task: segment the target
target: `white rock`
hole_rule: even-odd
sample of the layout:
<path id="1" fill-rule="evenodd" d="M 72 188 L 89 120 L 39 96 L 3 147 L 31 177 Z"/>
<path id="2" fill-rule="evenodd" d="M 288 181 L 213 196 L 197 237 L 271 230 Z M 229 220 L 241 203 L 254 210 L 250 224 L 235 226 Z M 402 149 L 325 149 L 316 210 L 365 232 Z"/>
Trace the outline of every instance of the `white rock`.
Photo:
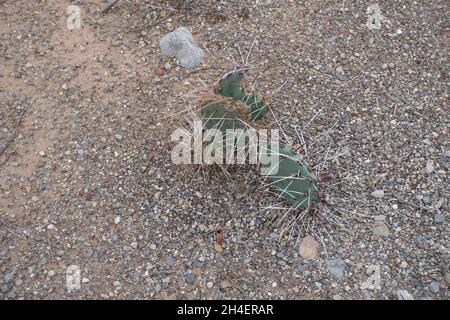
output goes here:
<path id="1" fill-rule="evenodd" d="M 372 196 L 376 198 L 383 198 L 384 196 L 384 190 L 377 190 L 373 192 L 372 191 L 371 196 Z"/>
<path id="2" fill-rule="evenodd" d="M 397 292 L 397 296 L 398 300 L 414 300 L 413 296 L 407 291 L 405 290 L 398 290 Z"/>
<path id="3" fill-rule="evenodd" d="M 169 55 L 175 56 L 179 62 L 181 66 L 188 68 L 194 68 L 201 64 L 203 57 L 203 50 L 197 46 L 194 40 L 190 31 L 183 27 L 180 27 L 164 36 L 160 41 L 160 47 L 163 53 Z"/>
<path id="4" fill-rule="evenodd" d="M 434 171 L 434 167 L 432 163 L 433 162 L 428 161 L 430 162 L 427 162 L 427 164 L 425 168 L 426 173 L 430 174 Z"/>
<path id="5" fill-rule="evenodd" d="M 118 216 L 114 219 L 114 223 L 117 224 L 119 224 L 121 220 L 121 218 L 122 217 Z"/>

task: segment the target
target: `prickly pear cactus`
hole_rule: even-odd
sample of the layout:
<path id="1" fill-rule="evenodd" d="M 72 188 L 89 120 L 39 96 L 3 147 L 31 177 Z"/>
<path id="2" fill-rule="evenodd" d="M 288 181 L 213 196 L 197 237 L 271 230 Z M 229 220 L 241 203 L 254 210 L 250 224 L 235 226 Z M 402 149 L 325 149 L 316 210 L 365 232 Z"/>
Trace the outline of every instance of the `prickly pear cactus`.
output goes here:
<path id="1" fill-rule="evenodd" d="M 242 118 L 241 111 L 236 105 L 234 101 L 220 100 L 212 100 L 206 102 L 202 107 L 201 112 L 201 116 L 204 128 L 207 129 L 217 129 L 225 133 L 227 129 L 237 129 L 244 128 L 244 123 L 240 119 Z"/>
<path id="2" fill-rule="evenodd" d="M 221 95 L 225 97 L 229 97 L 233 99 L 233 100 L 242 101 L 246 96 L 245 92 L 241 88 L 241 82 L 244 76 L 244 71 L 239 69 L 229 73 L 221 80 L 217 89 L 215 90 L 217 94 Z"/>
<path id="3" fill-rule="evenodd" d="M 288 146 L 279 149 L 280 156 L 278 172 L 276 174 L 269 176 L 276 188 L 279 194 L 286 199 L 291 206 L 295 209 L 301 208 L 305 209 L 309 208 L 312 204 L 318 200 L 318 190 L 316 178 L 306 165 L 301 165 L 301 157 L 293 152 L 293 150 Z"/>
<path id="4" fill-rule="evenodd" d="M 262 118 L 268 111 L 268 107 L 262 98 L 254 95 L 246 94 L 241 87 L 241 82 L 244 76 L 245 68 L 237 68 L 222 79 L 214 92 L 221 97 L 216 96 L 207 99 L 202 103 L 201 114 L 202 121 L 205 129 L 210 129 L 214 128 L 219 130 L 225 134 L 227 129 L 245 129 L 245 122 L 249 120 L 257 120 Z M 282 148 L 278 148 L 280 155 L 278 165 L 278 170 L 275 175 L 268 175 L 280 196 L 284 197 L 293 209 L 308 209 L 314 202 L 318 201 L 318 189 L 315 175 L 311 172 L 307 165 L 302 164 L 301 157 L 294 152 L 288 145 Z"/>
<path id="5" fill-rule="evenodd" d="M 201 109 L 201 118 L 206 129 L 216 128 L 225 133 L 227 129 L 234 129 L 245 128 L 244 122 L 240 120 L 257 120 L 262 118 L 268 111 L 268 107 L 262 99 L 254 95 L 246 94 L 241 87 L 241 82 L 244 76 L 245 68 L 240 67 L 229 73 L 221 80 L 218 86 L 215 90 L 215 93 L 224 98 L 213 98 L 205 100 Z"/>
<path id="6" fill-rule="evenodd" d="M 241 68 L 229 73 L 221 80 L 217 89 L 216 88 L 216 93 L 221 95 L 225 97 L 229 97 L 236 101 L 240 101 L 250 107 L 250 118 L 253 120 L 258 120 L 262 118 L 268 111 L 268 107 L 262 98 L 253 95 L 247 94 L 242 90 L 241 86 L 241 82 L 243 78 L 245 69 Z"/>

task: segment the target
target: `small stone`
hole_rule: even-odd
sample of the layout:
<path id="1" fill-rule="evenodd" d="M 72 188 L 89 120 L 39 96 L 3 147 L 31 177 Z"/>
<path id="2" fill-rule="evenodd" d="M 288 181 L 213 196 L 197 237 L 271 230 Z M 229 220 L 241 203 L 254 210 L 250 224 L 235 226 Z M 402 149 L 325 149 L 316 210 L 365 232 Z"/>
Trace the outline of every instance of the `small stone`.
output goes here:
<path id="1" fill-rule="evenodd" d="M 426 173 L 430 174 L 434 171 L 434 167 L 432 163 L 433 162 L 427 162 L 425 169 Z"/>
<path id="2" fill-rule="evenodd" d="M 221 245 L 217 243 L 216 243 L 214 247 L 215 251 L 219 252 L 219 253 L 223 251 L 223 249 Z"/>
<path id="3" fill-rule="evenodd" d="M 121 285 L 120 281 L 114 281 L 113 284 L 116 288 L 117 287 Z"/>
<path id="4" fill-rule="evenodd" d="M 430 292 L 431 292 L 435 294 L 439 293 L 440 289 L 440 284 L 441 283 L 434 281 L 430 283 L 429 288 Z"/>
<path id="5" fill-rule="evenodd" d="M 184 27 L 180 27 L 173 31 L 169 33 L 163 37 L 160 41 L 160 46 L 161 50 L 164 54 L 176 56 L 181 66 L 188 68 L 194 68 L 201 64 L 203 57 L 203 50 L 197 46 L 192 36 L 191 32 Z"/>
<path id="6" fill-rule="evenodd" d="M 202 261 L 199 259 L 197 259 L 193 261 L 193 266 L 196 267 L 203 267 L 205 264 L 204 260 Z"/>
<path id="7" fill-rule="evenodd" d="M 344 261 L 341 259 L 337 258 L 337 259 L 328 260 L 326 263 L 328 270 L 333 276 L 340 280 L 344 280 L 344 277 L 346 265 Z"/>
<path id="8" fill-rule="evenodd" d="M 138 243 L 137 242 L 133 242 L 129 245 L 134 249 L 136 249 L 138 247 Z"/>
<path id="9" fill-rule="evenodd" d="M 317 257 L 317 248 L 319 247 L 319 243 L 310 235 L 307 235 L 306 237 L 302 239 L 299 249 L 299 253 L 303 258 L 308 259 L 313 259 Z"/>
<path id="10" fill-rule="evenodd" d="M 438 210 L 441 208 L 445 201 L 445 198 L 441 198 L 435 203 L 434 207 L 437 211 Z"/>
<path id="11" fill-rule="evenodd" d="M 169 269 L 172 269 L 175 263 L 174 258 L 171 256 L 169 256 L 166 261 L 166 264 Z"/>
<path id="12" fill-rule="evenodd" d="M 384 215 L 376 215 L 374 218 L 375 221 L 384 221 L 386 218 L 386 216 Z"/>
<path id="13" fill-rule="evenodd" d="M 336 71 L 338 75 L 344 76 L 345 74 L 344 70 L 343 70 L 342 66 L 340 66 L 336 68 Z"/>
<path id="14" fill-rule="evenodd" d="M 115 225 L 116 224 L 119 224 L 121 220 L 121 217 L 120 216 L 116 216 L 114 220 Z"/>
<path id="15" fill-rule="evenodd" d="M 378 198 L 380 199 L 384 197 L 384 190 L 377 190 L 371 193 L 372 198 L 373 197 Z"/>
<path id="16" fill-rule="evenodd" d="M 65 83 L 64 83 L 61 88 L 64 90 L 67 90 L 68 88 L 67 84 Z"/>
<path id="17" fill-rule="evenodd" d="M 153 243 L 149 245 L 149 248 L 152 250 L 156 250 L 157 246 Z"/>
<path id="18" fill-rule="evenodd" d="M 34 66 L 30 63 L 26 63 L 25 67 L 28 69 L 32 68 Z"/>
<path id="19" fill-rule="evenodd" d="M 44 151 L 42 149 L 40 152 L 39 150 L 39 155 L 44 157 L 46 155 Z"/>
<path id="20" fill-rule="evenodd" d="M 82 278 L 82 283 L 86 283 L 90 282 L 90 279 L 86 278 Z"/>
<path id="21" fill-rule="evenodd" d="M 445 273 L 445 280 L 448 285 L 450 285 L 450 272 L 446 272 L 448 273 Z"/>
<path id="22" fill-rule="evenodd" d="M 413 296 L 407 291 L 405 290 L 398 290 L 397 293 L 397 299 L 400 300 L 414 300 Z"/>
<path id="23" fill-rule="evenodd" d="M 163 76 L 164 74 L 164 69 L 162 68 L 158 68 L 155 73 L 159 76 Z"/>
<path id="24" fill-rule="evenodd" d="M 191 284 L 193 284 L 194 283 L 196 279 L 196 275 L 190 272 L 189 273 L 185 275 L 184 279 L 186 283 Z"/>
<path id="25" fill-rule="evenodd" d="M 213 287 L 213 282 L 209 281 L 208 283 L 207 281 L 207 288 L 210 289 Z"/>
<path id="26" fill-rule="evenodd" d="M 54 270 L 50 270 L 48 273 L 48 275 L 50 278 L 54 276 L 55 275 L 55 271 Z"/>
<path id="27" fill-rule="evenodd" d="M 226 280 L 221 281 L 220 286 L 225 289 L 231 287 L 231 284 L 229 280 L 225 279 Z"/>
<path id="28" fill-rule="evenodd" d="M 7 273 L 4 277 L 4 281 L 5 283 L 9 283 L 13 278 L 15 273 L 15 271 L 14 271 Z"/>
<path id="29" fill-rule="evenodd" d="M 377 236 L 386 237 L 387 237 L 391 234 L 390 233 L 389 229 L 385 223 L 381 221 L 377 221 L 376 226 L 373 228 L 372 233 Z"/>
<path id="30" fill-rule="evenodd" d="M 164 65 L 164 69 L 167 71 L 169 71 L 171 68 L 171 64 L 168 62 L 167 61 Z"/>
<path id="31" fill-rule="evenodd" d="M 432 201 L 430 196 L 426 195 L 427 196 L 423 196 L 422 201 L 425 205 L 427 205 L 431 204 Z"/>
<path id="32" fill-rule="evenodd" d="M 442 213 L 437 213 L 434 215 L 434 219 L 435 223 L 441 224 L 445 222 L 445 215 Z"/>
<path id="33" fill-rule="evenodd" d="M 112 92 L 114 89 L 114 85 L 110 83 L 108 83 L 105 88 L 105 91 L 108 92 Z"/>
<path id="34" fill-rule="evenodd" d="M 122 140 L 123 139 L 122 135 L 118 134 L 115 134 L 115 138 L 118 140 Z"/>

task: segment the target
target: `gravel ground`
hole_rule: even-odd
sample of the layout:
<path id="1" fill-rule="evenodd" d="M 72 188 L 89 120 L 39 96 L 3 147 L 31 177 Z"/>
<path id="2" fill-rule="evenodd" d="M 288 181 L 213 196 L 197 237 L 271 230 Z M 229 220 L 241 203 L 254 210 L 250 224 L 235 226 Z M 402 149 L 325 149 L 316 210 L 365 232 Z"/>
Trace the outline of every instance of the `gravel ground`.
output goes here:
<path id="1" fill-rule="evenodd" d="M 66 29 L 66 1 L 4 1 L 0 5 L 0 297 L 7 299 L 243 299 L 449 299 L 449 234 L 448 171 L 450 152 L 448 143 L 449 9 L 447 1 L 377 1 L 382 12 L 381 29 L 370 30 L 367 26 L 369 1 L 208 1 L 199 2 L 122 0 L 112 9 L 101 15 L 102 1 L 72 1 L 82 9 L 81 30 Z M 293 240 L 280 236 L 280 228 L 259 211 L 274 201 L 272 196 L 255 192 L 262 182 L 251 168 L 239 168 L 232 172 L 228 182 L 220 171 L 172 164 L 170 133 L 182 123 L 183 117 L 166 117 L 184 109 L 190 100 L 188 93 L 214 81 L 251 48 L 248 87 L 255 83 L 273 108 L 274 115 L 265 120 L 268 125 L 279 118 L 287 135 L 296 140 L 295 125 L 305 126 L 304 135 L 322 158 L 329 145 L 329 159 L 323 167 L 325 204 L 319 207 L 334 219 L 310 234 L 298 248 Z M 173 58 L 161 54 L 159 39 L 180 25 L 189 28 L 206 54 L 202 65 L 193 71 L 178 66 Z M 82 282 L 79 290 L 67 290 L 66 269 L 78 265 Z"/>

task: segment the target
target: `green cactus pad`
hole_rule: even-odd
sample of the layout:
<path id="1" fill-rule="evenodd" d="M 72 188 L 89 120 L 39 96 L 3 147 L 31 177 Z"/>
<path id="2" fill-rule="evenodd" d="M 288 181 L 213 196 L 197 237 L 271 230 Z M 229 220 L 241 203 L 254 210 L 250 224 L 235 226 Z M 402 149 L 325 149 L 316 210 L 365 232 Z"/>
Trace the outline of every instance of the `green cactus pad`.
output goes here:
<path id="1" fill-rule="evenodd" d="M 318 191 L 316 178 L 306 165 L 301 165 L 300 163 L 301 157 L 293 152 L 293 150 L 287 146 L 279 149 L 280 156 L 278 172 L 276 174 L 269 176 L 277 190 L 278 193 L 287 200 L 290 205 L 296 209 L 301 208 L 305 209 L 309 208 L 312 204 L 318 200 Z"/>
<path id="2" fill-rule="evenodd" d="M 252 120 L 258 120 L 262 118 L 268 111 L 268 107 L 262 98 L 252 95 L 247 94 L 242 90 L 241 86 L 241 82 L 244 76 L 243 70 L 237 70 L 228 74 L 221 80 L 217 89 L 216 88 L 216 93 L 226 97 L 229 97 L 236 101 L 240 101 L 251 107 L 250 110 L 250 116 Z"/>
<path id="3" fill-rule="evenodd" d="M 235 129 L 244 128 L 244 124 L 239 120 L 241 115 L 237 112 L 231 104 L 227 104 L 226 102 L 211 102 L 204 105 L 201 110 L 201 116 L 204 128 L 209 129 L 215 128 L 225 133 L 227 129 Z"/>

